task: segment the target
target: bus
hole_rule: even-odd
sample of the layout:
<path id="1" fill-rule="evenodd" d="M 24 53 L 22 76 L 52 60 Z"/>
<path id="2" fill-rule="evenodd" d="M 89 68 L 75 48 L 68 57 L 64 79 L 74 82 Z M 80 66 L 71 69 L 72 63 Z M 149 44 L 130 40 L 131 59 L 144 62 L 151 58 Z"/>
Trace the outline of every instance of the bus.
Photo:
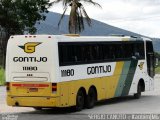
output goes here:
<path id="1" fill-rule="evenodd" d="M 71 36 L 67 35 L 19 35 L 15 36 L 11 36 L 8 42 L 7 49 L 6 65 L 7 95 L 7 104 L 10 106 L 19 106 L 32 107 L 38 110 L 39 109 L 51 107 L 74 107 L 78 112 L 84 108 L 93 108 L 97 101 L 118 97 L 132 95 L 136 98 L 140 98 L 142 92 L 149 91 L 154 89 L 154 81 L 153 79 L 155 74 L 154 69 L 154 54 L 152 42 L 149 38 L 126 36 L 81 36 L 75 35 Z"/>

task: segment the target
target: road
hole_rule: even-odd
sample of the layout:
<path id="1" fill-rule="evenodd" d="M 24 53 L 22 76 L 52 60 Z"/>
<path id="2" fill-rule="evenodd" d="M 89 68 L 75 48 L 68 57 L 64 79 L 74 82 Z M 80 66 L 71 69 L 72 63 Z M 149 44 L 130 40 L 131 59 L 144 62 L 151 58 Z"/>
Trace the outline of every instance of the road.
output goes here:
<path id="1" fill-rule="evenodd" d="M 0 86 L 0 113 L 3 115 L 0 118 L 1 120 L 1 118 L 6 116 L 6 114 L 17 116 L 18 116 L 18 120 L 34 120 L 36 119 L 41 120 L 45 119 L 46 120 L 63 120 L 61 119 L 70 120 L 78 120 L 89 119 L 88 115 L 93 114 L 116 114 L 114 113 L 120 114 L 145 113 L 152 114 L 150 113 L 156 114 L 160 113 L 160 74 L 158 77 L 158 74 L 155 78 L 155 89 L 156 90 L 143 93 L 141 98 L 139 99 L 133 99 L 133 97 L 131 96 L 119 98 L 112 99 L 104 101 L 98 102 L 94 108 L 92 109 L 85 109 L 79 112 L 74 112 L 73 109 L 69 108 L 65 108 L 57 109 L 59 108 L 49 109 L 45 109 L 41 111 L 37 111 L 32 108 L 24 107 L 11 107 L 6 105 L 6 100 L 5 102 L 6 94 L 5 87 Z"/>

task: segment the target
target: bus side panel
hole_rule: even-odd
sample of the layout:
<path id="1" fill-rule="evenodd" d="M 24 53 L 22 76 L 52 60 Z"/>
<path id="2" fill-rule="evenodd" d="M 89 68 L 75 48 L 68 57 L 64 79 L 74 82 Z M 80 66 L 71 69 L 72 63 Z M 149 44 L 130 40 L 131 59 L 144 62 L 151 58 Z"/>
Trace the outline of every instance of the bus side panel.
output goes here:
<path id="1" fill-rule="evenodd" d="M 66 82 L 63 82 L 60 84 L 61 88 L 61 95 L 65 95 L 63 96 L 61 96 L 61 102 L 60 106 L 71 106 L 76 105 L 76 96 L 78 91 L 82 86 L 85 90 L 87 95 L 89 89 L 92 85 L 96 87 L 97 91 L 97 96 L 98 100 L 100 100 L 122 96 L 127 95 L 132 91 L 136 92 L 137 90 L 138 89 L 134 86 L 137 86 L 138 78 L 137 76 L 144 78 L 144 75 L 142 73 L 144 74 L 145 69 L 145 67 L 144 66 L 144 70 L 140 70 L 139 64 L 140 65 L 145 60 L 140 60 L 142 61 L 133 61 L 117 62 L 116 65 L 114 72 L 115 73 L 111 76 L 102 77 L 96 78 L 91 78 L 78 80 L 74 80 Z M 139 76 L 141 75 L 143 76 Z"/>
<path id="2" fill-rule="evenodd" d="M 64 83 L 64 82 L 60 83 L 59 82 L 60 88 L 60 105 L 61 107 L 68 106 L 69 102 L 69 98 L 68 100 L 69 96 L 69 91 L 70 87 L 69 89 L 70 83 L 68 82 Z"/>
<path id="3" fill-rule="evenodd" d="M 129 69 L 129 68 L 131 61 L 126 61 L 126 63 L 125 61 L 122 69 L 122 73 L 119 74 L 121 74 L 119 80 L 115 93 L 115 97 L 121 96 L 123 90 L 124 84 L 125 86 L 125 82 Z"/>
<path id="4" fill-rule="evenodd" d="M 116 90 L 117 87 L 119 82 L 120 76 L 120 75 L 122 72 L 123 67 L 124 63 L 125 62 L 118 62 L 117 61 L 116 66 L 113 76 L 109 77 L 105 77 L 103 78 L 105 81 L 105 91 L 106 89 L 105 94 L 106 94 L 105 98 L 113 98 L 115 94 Z"/>
<path id="5" fill-rule="evenodd" d="M 129 95 L 131 95 L 137 92 L 137 88 L 139 80 L 142 79 L 144 80 L 145 86 L 145 91 L 151 90 L 150 89 L 149 83 L 150 79 L 147 72 L 147 68 L 146 61 L 144 60 L 139 60 L 137 66 L 134 76 L 131 86 L 129 93 Z M 143 62 L 143 66 L 142 64 Z"/>
<path id="6" fill-rule="evenodd" d="M 105 99 L 105 90 L 103 86 L 104 84 L 102 78 L 94 78 L 90 79 L 86 79 L 73 81 L 69 82 L 65 82 L 65 84 L 70 84 L 69 87 L 70 85 L 69 92 L 69 105 L 71 106 L 76 105 L 76 98 L 78 91 L 80 88 L 84 88 L 86 92 L 86 96 L 88 93 L 89 89 L 91 86 L 95 86 L 97 90 L 97 92 L 98 98 L 103 99 Z"/>
<path id="7" fill-rule="evenodd" d="M 78 91 L 81 87 L 85 88 L 87 94 L 88 92 L 88 91 L 91 86 L 95 86 L 97 90 L 97 96 L 98 100 L 103 100 L 107 98 L 113 98 L 115 94 L 116 89 L 118 85 L 118 81 L 120 77 L 120 75 L 122 72 L 122 70 L 124 62 L 117 62 L 116 67 L 114 73 L 115 74 L 109 77 L 106 76 L 106 77 L 95 78 L 75 81 L 67 82 L 66 82 L 63 84 L 69 84 L 70 83 L 71 88 L 69 88 L 69 103 L 71 106 L 76 104 L 76 96 Z M 65 85 L 67 86 L 69 85 Z"/>

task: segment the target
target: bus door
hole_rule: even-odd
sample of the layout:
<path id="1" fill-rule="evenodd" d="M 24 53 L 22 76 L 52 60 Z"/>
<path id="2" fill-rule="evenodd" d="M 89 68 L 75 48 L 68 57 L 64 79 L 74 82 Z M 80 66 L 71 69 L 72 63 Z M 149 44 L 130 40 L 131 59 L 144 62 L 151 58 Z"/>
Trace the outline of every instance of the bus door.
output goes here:
<path id="1" fill-rule="evenodd" d="M 153 46 L 151 41 L 147 41 L 146 44 L 146 49 L 147 63 L 147 71 L 149 76 L 153 78 L 155 73 L 154 68 L 154 57 Z"/>

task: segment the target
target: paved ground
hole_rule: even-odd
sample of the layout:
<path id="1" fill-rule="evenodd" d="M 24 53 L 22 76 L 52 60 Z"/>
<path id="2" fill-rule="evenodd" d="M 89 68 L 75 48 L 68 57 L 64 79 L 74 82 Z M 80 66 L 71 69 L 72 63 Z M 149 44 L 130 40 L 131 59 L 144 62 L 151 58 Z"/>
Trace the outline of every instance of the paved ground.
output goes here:
<path id="1" fill-rule="evenodd" d="M 160 76 L 156 76 L 155 83 L 155 90 L 153 91 L 143 93 L 143 97 L 142 95 L 141 99 L 133 99 L 133 97 L 131 96 L 127 97 L 119 98 L 108 100 L 101 102 L 97 103 L 97 105 L 92 109 L 85 109 L 80 112 L 74 112 L 73 109 L 69 108 L 57 109 L 45 109 L 41 111 L 37 111 L 32 108 L 22 107 L 10 107 L 6 105 L 6 101 L 5 100 L 6 96 L 5 87 L 0 86 L 0 113 L 2 113 L 2 116 L 0 119 L 1 120 L 2 117 L 5 117 L 6 117 L 6 114 L 14 115 L 14 117 L 18 116 L 18 120 L 32 120 L 36 119 L 43 120 L 43 119 L 48 120 L 55 120 L 53 119 L 59 120 L 63 119 L 68 120 L 72 120 L 76 119 L 78 120 L 85 119 L 89 119 L 88 115 L 93 114 L 108 114 L 117 113 L 121 114 L 142 113 L 160 113 Z"/>

